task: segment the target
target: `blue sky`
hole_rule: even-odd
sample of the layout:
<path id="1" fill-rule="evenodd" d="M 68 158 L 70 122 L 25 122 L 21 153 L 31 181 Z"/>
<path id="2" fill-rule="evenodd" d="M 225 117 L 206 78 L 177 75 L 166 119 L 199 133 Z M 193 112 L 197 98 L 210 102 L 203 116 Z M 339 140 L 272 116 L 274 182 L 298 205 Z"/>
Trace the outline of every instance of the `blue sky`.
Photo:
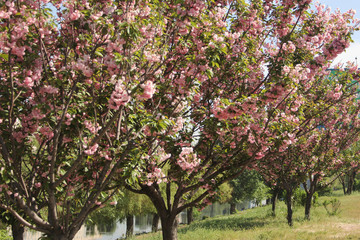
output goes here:
<path id="1" fill-rule="evenodd" d="M 332 12 L 336 10 L 338 8 L 343 12 L 348 11 L 346 10 L 352 9 L 356 10 L 356 17 L 360 19 L 360 1 L 358 0 L 318 0 L 320 3 L 331 8 Z M 348 61 L 355 61 L 355 57 L 357 57 L 357 61 L 360 66 L 360 30 L 353 35 L 353 37 L 354 43 L 352 43 L 345 53 L 342 54 L 335 59 L 335 63 L 339 62 L 344 63 Z M 314 0 L 313 3 L 317 2 Z"/>

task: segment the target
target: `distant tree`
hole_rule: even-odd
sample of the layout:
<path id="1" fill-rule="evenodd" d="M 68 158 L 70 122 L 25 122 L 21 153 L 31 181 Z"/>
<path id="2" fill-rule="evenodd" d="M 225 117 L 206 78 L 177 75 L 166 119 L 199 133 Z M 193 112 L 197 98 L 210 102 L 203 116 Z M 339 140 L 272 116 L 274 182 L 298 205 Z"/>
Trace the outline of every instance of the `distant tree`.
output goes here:
<path id="1" fill-rule="evenodd" d="M 221 185 L 220 185 L 213 195 L 207 200 L 210 201 L 212 203 L 217 203 L 215 202 L 222 204 L 229 202 L 232 197 L 232 195 L 233 189 L 229 183 L 225 183 Z M 194 207 L 191 207 L 187 209 L 187 223 L 190 224 L 194 220 L 193 213 Z M 201 194 L 201 192 L 194 196 L 197 197 L 197 195 Z"/>
<path id="2" fill-rule="evenodd" d="M 94 212 L 89 216 L 88 223 L 93 224 L 99 226 L 103 226 L 104 224 L 109 225 L 114 224 L 118 221 L 126 220 L 126 238 L 131 238 L 133 234 L 134 228 L 134 216 L 136 216 L 155 213 L 156 211 L 152 203 L 148 197 L 144 195 L 135 194 L 131 192 L 126 190 L 121 190 L 118 194 L 114 196 L 113 201 L 98 210 Z"/>
<path id="3" fill-rule="evenodd" d="M 236 212 L 236 207 L 235 209 L 236 203 L 242 202 L 246 200 L 253 200 L 257 198 L 261 191 L 263 187 L 262 184 L 262 179 L 261 175 L 254 170 L 250 170 L 246 169 L 237 177 L 231 181 L 230 180 L 230 185 L 233 189 L 229 203 L 230 203 L 230 213 L 233 214 Z"/>
<path id="4" fill-rule="evenodd" d="M 332 106 L 333 110 L 327 111 L 325 116 L 319 114 L 319 120 L 309 123 L 303 128 L 299 128 L 293 131 L 293 134 L 298 134 L 297 140 L 290 144 L 281 154 L 277 154 L 272 158 L 267 159 L 269 164 L 262 163 L 258 169 L 267 181 L 277 185 L 286 191 L 286 201 L 288 209 L 288 222 L 291 227 L 292 223 L 292 203 L 291 199 L 295 189 L 302 183 L 306 193 L 305 218 L 310 220 L 310 211 L 313 195 L 319 186 L 322 179 L 333 176 L 346 162 L 341 160 L 340 156 L 341 151 L 349 147 L 353 142 L 357 141 L 360 130 L 358 117 L 360 110 L 358 102 L 354 101 L 354 95 L 349 94 L 349 99 L 342 104 L 338 102 Z M 324 122 L 324 126 L 318 127 L 320 122 Z"/>
<path id="5" fill-rule="evenodd" d="M 338 171 L 340 172 L 338 178 L 342 186 L 344 194 L 346 195 L 350 195 L 353 191 L 355 189 L 356 177 L 357 174 L 360 170 L 360 142 L 357 142 L 352 145 L 352 147 L 342 152 L 341 157 L 340 155 L 340 160 L 342 163 L 339 167 Z"/>

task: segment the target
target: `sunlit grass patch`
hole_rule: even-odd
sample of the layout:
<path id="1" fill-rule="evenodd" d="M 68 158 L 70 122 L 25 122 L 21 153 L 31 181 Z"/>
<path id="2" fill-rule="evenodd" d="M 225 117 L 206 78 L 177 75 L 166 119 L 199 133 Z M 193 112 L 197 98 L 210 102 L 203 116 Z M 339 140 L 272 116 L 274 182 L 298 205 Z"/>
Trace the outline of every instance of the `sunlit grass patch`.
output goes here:
<path id="1" fill-rule="evenodd" d="M 271 214 L 271 206 L 267 206 L 246 210 L 230 216 L 220 216 L 195 222 L 188 226 L 181 226 L 178 231 L 178 240 L 185 240 L 248 240 L 258 239 L 264 240 L 289 239 L 310 240 L 317 239 L 321 240 L 334 239 L 359 239 L 360 235 L 360 193 L 354 193 L 353 195 L 347 196 L 336 195 L 341 202 L 340 206 L 341 210 L 339 214 L 330 217 L 321 203 L 335 197 L 320 197 L 318 204 L 311 209 L 311 220 L 309 221 L 304 219 L 304 208 L 299 206 L 294 208 L 294 227 L 288 227 L 286 219 L 286 205 L 282 202 L 278 202 L 276 210 L 277 214 L 274 218 Z M 156 233 L 137 237 L 136 239 L 149 240 L 161 240 L 161 233 Z"/>

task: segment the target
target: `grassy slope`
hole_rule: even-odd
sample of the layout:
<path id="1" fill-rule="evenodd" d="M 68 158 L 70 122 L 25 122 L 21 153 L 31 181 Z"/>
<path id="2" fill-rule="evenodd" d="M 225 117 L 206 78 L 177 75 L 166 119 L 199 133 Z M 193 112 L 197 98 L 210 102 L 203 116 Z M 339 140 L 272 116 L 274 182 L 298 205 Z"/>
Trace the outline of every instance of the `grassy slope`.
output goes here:
<path id="1" fill-rule="evenodd" d="M 340 214 L 333 216 L 328 216 L 323 206 L 319 206 L 312 208 L 311 221 L 304 221 L 304 207 L 296 207 L 294 214 L 294 227 L 290 228 L 286 222 L 286 209 L 283 202 L 279 202 L 277 209 L 277 217 L 271 217 L 271 206 L 265 206 L 247 210 L 231 216 L 227 216 L 217 217 L 201 221 L 195 222 L 189 226 L 180 227 L 179 232 L 179 240 L 218 240 L 255 239 L 299 239 L 303 240 L 308 239 L 360 239 L 360 194 L 356 193 L 350 196 L 342 196 L 336 197 L 341 201 Z M 160 232 L 157 234 L 148 234 L 134 238 L 140 240 L 161 240 Z M 321 197 L 319 201 L 320 203 L 327 199 L 330 199 L 334 197 Z"/>

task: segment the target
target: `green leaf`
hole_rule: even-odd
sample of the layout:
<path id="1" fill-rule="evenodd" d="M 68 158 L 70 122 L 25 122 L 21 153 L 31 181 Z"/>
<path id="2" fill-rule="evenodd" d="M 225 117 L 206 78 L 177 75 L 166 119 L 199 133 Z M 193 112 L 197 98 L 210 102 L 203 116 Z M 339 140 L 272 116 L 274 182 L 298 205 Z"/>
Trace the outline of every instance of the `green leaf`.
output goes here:
<path id="1" fill-rule="evenodd" d="M 95 52 L 95 56 L 96 55 L 100 57 L 103 57 L 103 55 L 100 51 L 96 50 Z"/>
<path id="2" fill-rule="evenodd" d="M 9 55 L 7 54 L 1 53 L 0 56 L 2 58 L 6 61 L 8 61 L 8 59 Z"/>

